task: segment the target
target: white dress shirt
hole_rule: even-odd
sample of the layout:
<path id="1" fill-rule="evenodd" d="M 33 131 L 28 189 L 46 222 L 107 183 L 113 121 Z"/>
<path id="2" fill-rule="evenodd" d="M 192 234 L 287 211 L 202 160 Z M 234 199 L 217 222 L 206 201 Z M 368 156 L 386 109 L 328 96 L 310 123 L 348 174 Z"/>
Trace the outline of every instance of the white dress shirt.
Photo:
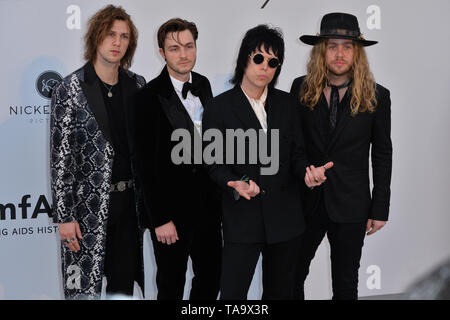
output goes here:
<path id="1" fill-rule="evenodd" d="M 203 112 L 203 107 L 199 97 L 194 96 L 189 90 L 187 94 L 186 99 L 183 99 L 182 95 L 182 91 L 184 82 L 180 81 L 169 75 L 176 92 L 180 100 L 184 106 L 195 126 L 197 130 L 201 135 L 202 118 Z M 192 73 L 190 73 L 189 82 L 192 83 Z"/>
<path id="2" fill-rule="evenodd" d="M 248 100 L 260 123 L 265 133 L 267 133 L 267 115 L 264 107 L 266 99 L 267 99 L 268 90 L 267 85 L 259 99 L 255 99 L 251 98 L 247 95 L 242 87 L 241 88 Z"/>

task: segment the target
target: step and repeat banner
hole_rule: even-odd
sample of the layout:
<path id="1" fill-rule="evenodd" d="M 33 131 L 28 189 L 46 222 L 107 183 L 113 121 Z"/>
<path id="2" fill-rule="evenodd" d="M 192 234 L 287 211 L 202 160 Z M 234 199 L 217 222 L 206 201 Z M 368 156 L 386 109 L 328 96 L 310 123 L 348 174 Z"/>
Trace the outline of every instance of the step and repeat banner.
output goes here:
<path id="1" fill-rule="evenodd" d="M 277 88 L 288 91 L 294 78 L 304 74 L 310 47 L 297 40 L 301 34 L 316 34 L 319 30 L 321 17 L 328 12 L 349 12 L 358 17 L 361 30 L 367 39 L 378 40 L 379 44 L 366 49 L 372 70 L 378 82 L 391 90 L 392 108 L 392 134 L 394 157 L 390 221 L 382 231 L 366 238 L 361 262 L 359 290 L 360 296 L 402 293 L 416 280 L 450 256 L 449 242 L 450 172 L 448 167 L 450 127 L 450 101 L 448 93 L 450 82 L 449 1 L 327 0 L 314 1 L 294 0 L 198 0 L 182 1 L 130 0 L 114 1 L 92 0 L 0 0 L 1 65 L 0 88 L 0 299 L 62 299 L 58 227 L 51 220 L 51 198 L 49 176 L 49 127 L 51 87 L 63 77 L 83 65 L 83 39 L 88 18 L 95 12 L 109 3 L 122 6 L 132 17 L 139 31 L 139 40 L 132 70 L 144 76 L 148 81 L 158 75 L 164 63 L 158 52 L 156 33 L 159 26 L 170 18 L 179 17 L 195 22 L 199 30 L 197 64 L 194 70 L 209 77 L 215 96 L 231 87 L 228 81 L 233 71 L 240 42 L 246 30 L 264 22 L 282 29 L 286 44 L 286 56 Z M 324 239 L 311 266 L 311 272 L 306 284 L 306 296 L 310 299 L 329 299 L 331 295 L 330 253 L 328 241 Z M 155 266 L 151 241 L 147 231 L 145 238 L 146 299 L 156 299 Z M 261 299 L 261 271 L 259 262 L 249 294 L 249 299 Z M 191 270 L 189 266 L 185 293 L 190 289 Z M 141 293 L 136 290 L 135 297 L 140 299 Z"/>

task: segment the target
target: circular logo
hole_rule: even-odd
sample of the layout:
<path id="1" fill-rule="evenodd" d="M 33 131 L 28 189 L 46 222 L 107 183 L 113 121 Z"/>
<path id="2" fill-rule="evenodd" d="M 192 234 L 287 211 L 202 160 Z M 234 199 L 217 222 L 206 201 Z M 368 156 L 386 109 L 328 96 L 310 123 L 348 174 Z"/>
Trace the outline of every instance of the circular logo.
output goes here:
<path id="1" fill-rule="evenodd" d="M 61 75 L 54 71 L 46 71 L 42 73 L 41 73 L 37 79 L 36 84 L 36 89 L 39 94 L 43 97 L 49 99 L 51 98 L 52 90 L 57 83 L 59 83 L 62 79 Z"/>

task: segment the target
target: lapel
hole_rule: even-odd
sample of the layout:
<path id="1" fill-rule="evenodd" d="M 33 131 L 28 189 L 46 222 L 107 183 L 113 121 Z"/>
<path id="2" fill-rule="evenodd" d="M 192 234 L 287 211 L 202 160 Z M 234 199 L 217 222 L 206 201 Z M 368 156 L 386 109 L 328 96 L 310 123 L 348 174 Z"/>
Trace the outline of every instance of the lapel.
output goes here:
<path id="1" fill-rule="evenodd" d="M 174 129 L 183 128 L 189 130 L 191 126 L 193 129 L 194 125 L 190 117 L 175 91 L 167 70 L 167 66 L 165 66 L 161 73 L 158 77 L 158 89 L 161 104 L 162 108 L 173 128 Z"/>
<path id="2" fill-rule="evenodd" d="M 134 133 L 130 130 L 135 130 L 131 125 L 134 121 L 134 117 L 132 111 L 132 107 L 131 102 L 132 96 L 136 93 L 137 89 L 136 81 L 127 74 L 124 70 L 120 68 L 119 71 L 119 76 L 121 83 L 122 91 L 123 103 L 125 118 L 125 125 L 126 129 L 129 148 L 130 151 L 133 155 L 135 146 L 134 143 Z"/>
<path id="3" fill-rule="evenodd" d="M 316 136 L 320 139 L 320 145 L 322 150 L 325 151 L 326 147 L 327 147 L 326 136 L 324 129 L 324 125 L 322 117 L 320 113 L 321 111 L 316 108 L 319 107 L 328 108 L 327 102 L 324 94 L 322 93 L 319 99 L 318 105 L 312 111 L 308 108 L 307 112 L 312 112 L 312 117 L 314 125 L 310 126 L 314 132 L 312 135 L 313 137 Z"/>
<path id="4" fill-rule="evenodd" d="M 279 103 L 274 95 L 274 89 L 272 88 L 268 88 L 268 93 L 266 101 L 267 109 L 267 125 L 268 131 L 273 128 L 278 129 L 280 128 L 282 115 L 281 113 L 284 109 L 280 108 Z"/>
<path id="5" fill-rule="evenodd" d="M 88 62 L 83 68 L 84 72 L 84 79 L 80 81 L 80 85 L 88 103 L 88 105 L 92 112 L 95 118 L 99 128 L 104 136 L 108 142 L 112 144 L 112 140 L 110 128 L 107 114 L 105 105 L 103 100 L 103 96 L 97 78 L 94 67 L 92 63 Z"/>
<path id="6" fill-rule="evenodd" d="M 212 94 L 211 89 L 208 83 L 201 78 L 197 73 L 193 72 L 192 73 L 192 82 L 197 84 L 200 88 L 199 98 L 201 102 L 204 109 L 207 104 L 212 97 Z"/>
<path id="7" fill-rule="evenodd" d="M 237 116 L 244 125 L 244 129 L 254 128 L 255 129 L 262 129 L 261 125 L 247 98 L 240 87 L 240 85 L 236 85 L 233 89 L 233 110 Z"/>
<path id="8" fill-rule="evenodd" d="M 345 127 L 348 123 L 351 117 L 350 108 L 349 103 L 346 102 L 343 110 L 342 113 L 341 117 L 336 126 L 335 131 L 331 138 L 331 140 L 328 146 L 327 150 L 331 150 L 331 149 L 336 143 L 340 135 Z M 348 95 L 350 88 L 350 86 L 347 90 L 343 99 L 349 99 Z"/>
<path id="9" fill-rule="evenodd" d="M 159 81 L 157 90 L 160 94 L 160 98 L 161 106 L 168 119 L 171 124 L 173 129 L 177 129 L 181 128 L 189 131 L 191 138 L 191 144 L 194 145 L 194 139 L 200 142 L 200 146 L 202 140 L 189 114 L 175 91 L 166 66 L 165 66 L 158 78 Z M 205 91 L 201 94 L 204 100 L 201 97 L 202 106 L 208 97 Z M 192 163 L 197 163 L 199 159 L 194 159 L 194 155 L 191 154 Z M 202 91 L 206 90 L 202 86 Z"/>
<path id="10" fill-rule="evenodd" d="M 283 131 L 282 124 L 282 119 L 284 115 L 286 109 L 281 105 L 279 100 L 275 94 L 275 89 L 268 87 L 268 93 L 266 101 L 267 123 L 267 133 L 266 137 L 267 145 L 266 144 L 268 154 L 272 154 L 272 150 L 271 137 L 272 132 L 271 129 L 279 129 L 280 135 Z"/>

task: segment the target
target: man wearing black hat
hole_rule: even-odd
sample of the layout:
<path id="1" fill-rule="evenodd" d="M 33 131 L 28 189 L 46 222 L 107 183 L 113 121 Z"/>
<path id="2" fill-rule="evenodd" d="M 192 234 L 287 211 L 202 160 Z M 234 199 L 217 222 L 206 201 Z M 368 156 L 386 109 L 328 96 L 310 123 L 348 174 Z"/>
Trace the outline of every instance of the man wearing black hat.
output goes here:
<path id="1" fill-rule="evenodd" d="M 157 266 L 156 281 L 158 292 L 157 300 L 182 300 L 184 291 L 188 257 L 191 257 L 194 276 L 190 293 L 190 300 L 216 300 L 219 290 L 222 239 L 221 234 L 220 209 L 220 194 L 202 166 L 195 162 L 175 164 L 172 158 L 172 150 L 178 144 L 171 138 L 175 129 L 183 129 L 190 134 L 191 140 L 200 139 L 202 115 L 205 105 L 212 97 L 211 87 L 207 78 L 192 71 L 196 61 L 196 43 L 198 32 L 196 25 L 192 22 L 177 18 L 163 23 L 157 33 L 159 52 L 166 62 L 161 74 L 142 88 L 136 96 L 136 149 L 139 174 L 143 188 L 144 201 L 149 214 L 147 217 Z"/>
<path id="2" fill-rule="evenodd" d="M 303 240 L 299 260 L 298 279 L 296 295 L 300 299 L 304 299 L 304 282 L 308 274 L 311 260 L 326 233 L 331 247 L 333 299 L 357 299 L 358 273 L 365 234 L 370 235 L 382 228 L 388 219 L 392 162 L 392 145 L 390 135 L 390 91 L 376 83 L 370 70 L 364 48 L 378 42 L 365 40 L 361 34 L 356 16 L 343 13 L 331 13 L 324 16 L 321 22 L 320 34 L 315 36 L 307 35 L 300 37 L 300 41 L 313 46 L 307 68 L 307 75 L 294 80 L 291 91 L 300 104 L 300 111 L 308 157 L 312 166 L 332 160 L 335 166 L 326 172 L 326 183 L 311 189 L 304 188 L 304 199 L 307 227 Z M 369 151 L 371 147 L 373 187 L 371 194 L 369 180 Z M 310 171 L 310 179 L 316 179 L 314 172 Z"/>

